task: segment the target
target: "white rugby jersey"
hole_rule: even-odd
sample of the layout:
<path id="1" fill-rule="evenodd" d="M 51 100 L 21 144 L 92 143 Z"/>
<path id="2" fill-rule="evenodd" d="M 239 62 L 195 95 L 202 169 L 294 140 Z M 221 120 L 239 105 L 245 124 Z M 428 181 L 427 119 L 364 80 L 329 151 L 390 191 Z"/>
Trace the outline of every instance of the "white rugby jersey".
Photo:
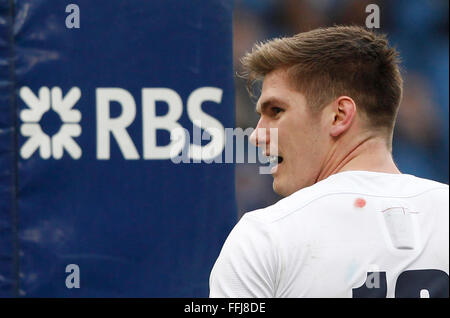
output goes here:
<path id="1" fill-rule="evenodd" d="M 302 189 L 266 208 L 246 213 L 230 233 L 212 270 L 210 277 L 210 297 L 415 297 L 448 297 L 449 283 L 449 185 L 404 174 L 392 174 L 362 171 L 347 171 L 332 175 L 312 186 Z"/>

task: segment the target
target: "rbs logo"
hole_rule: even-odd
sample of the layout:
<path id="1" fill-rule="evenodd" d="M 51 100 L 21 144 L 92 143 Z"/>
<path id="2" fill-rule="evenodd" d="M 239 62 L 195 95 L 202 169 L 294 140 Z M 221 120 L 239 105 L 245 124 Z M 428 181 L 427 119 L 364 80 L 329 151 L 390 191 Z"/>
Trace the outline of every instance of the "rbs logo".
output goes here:
<path id="1" fill-rule="evenodd" d="M 48 88 L 43 86 L 36 95 L 27 87 L 22 87 L 19 92 L 20 97 L 28 107 L 19 114 L 22 121 L 21 134 L 28 138 L 20 150 L 21 157 L 26 159 L 39 149 L 40 158 L 47 159 L 51 156 L 55 159 L 62 158 L 64 149 L 74 159 L 79 159 L 82 154 L 82 149 L 73 138 L 81 135 L 82 130 L 79 123 L 82 116 L 80 110 L 74 109 L 82 94 L 78 87 L 71 88 L 64 97 L 59 87 Z M 169 159 L 177 156 L 183 149 L 187 140 L 183 128 L 178 122 L 183 112 L 183 103 L 180 97 L 174 90 L 167 88 L 142 88 L 142 130 L 143 151 L 142 158 L 147 159 Z M 110 160 L 110 150 L 111 138 L 115 139 L 125 159 L 141 159 L 133 141 L 126 129 L 134 122 L 136 114 L 136 106 L 134 98 L 127 90 L 120 88 L 96 88 L 96 158 L 102 160 Z M 202 102 L 211 101 L 218 104 L 222 101 L 222 89 L 214 87 L 202 87 L 192 91 L 187 100 L 187 114 L 190 120 L 199 128 L 204 130 L 208 135 L 209 144 L 203 145 L 189 145 L 189 158 L 203 160 L 214 158 L 223 152 L 225 144 L 225 137 L 224 128 L 221 122 L 201 109 Z M 55 111 L 63 123 L 57 133 L 52 136 L 47 135 L 41 128 L 40 121 L 44 114 L 51 110 Z M 170 141 L 168 145 L 157 145 L 156 130 L 167 130 L 170 134 Z M 156 115 L 156 102 L 165 102 L 168 106 L 168 111 L 164 116 Z M 110 106 L 113 101 L 121 106 L 120 116 L 111 117 Z"/>
<path id="2" fill-rule="evenodd" d="M 74 159 L 80 158 L 82 153 L 81 149 L 72 137 L 78 137 L 81 133 L 81 126 L 78 124 L 81 119 L 81 113 L 77 110 L 72 109 L 81 96 L 80 88 L 76 87 L 72 88 L 63 99 L 61 88 L 57 87 L 53 87 L 51 91 L 46 87 L 40 88 L 38 96 L 34 95 L 32 91 L 27 87 L 22 87 L 19 92 L 19 95 L 29 108 L 20 112 L 20 117 L 23 123 L 20 130 L 23 136 L 29 137 L 20 150 L 21 158 L 28 159 L 38 148 L 42 159 L 48 159 L 52 154 L 54 159 L 60 159 L 63 155 L 64 148 Z M 39 123 L 44 114 L 51 110 L 56 111 L 63 123 L 58 132 L 50 138 L 41 128 Z"/>

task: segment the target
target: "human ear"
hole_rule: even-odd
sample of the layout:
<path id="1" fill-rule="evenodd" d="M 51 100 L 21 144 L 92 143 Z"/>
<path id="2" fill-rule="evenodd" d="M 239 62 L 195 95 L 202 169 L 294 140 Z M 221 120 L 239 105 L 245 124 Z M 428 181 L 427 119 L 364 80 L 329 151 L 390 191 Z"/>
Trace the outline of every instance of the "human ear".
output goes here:
<path id="1" fill-rule="evenodd" d="M 341 96 L 337 98 L 333 104 L 333 120 L 330 131 L 331 136 L 337 137 L 349 129 L 351 125 L 356 114 L 356 105 L 352 98 L 345 96 Z"/>

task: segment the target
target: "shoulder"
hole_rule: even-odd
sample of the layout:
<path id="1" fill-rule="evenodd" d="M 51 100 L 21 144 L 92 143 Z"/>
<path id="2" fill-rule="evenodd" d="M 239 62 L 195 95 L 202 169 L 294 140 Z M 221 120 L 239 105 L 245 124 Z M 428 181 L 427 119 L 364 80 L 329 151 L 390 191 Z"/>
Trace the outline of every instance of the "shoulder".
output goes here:
<path id="1" fill-rule="evenodd" d="M 249 215 L 244 215 L 235 226 L 226 240 L 210 274 L 210 297 L 273 297 L 277 282 L 280 274 L 279 257 L 275 242 L 271 231 L 268 229 L 267 224 Z"/>
<path id="2" fill-rule="evenodd" d="M 403 199 L 418 196 L 425 194 L 434 193 L 437 197 L 448 198 L 449 186 L 443 183 L 406 174 L 390 174 L 362 171 L 350 171 L 333 175 L 309 187 L 304 188 L 268 207 L 246 213 L 245 220 L 248 226 L 256 226 L 273 231 L 273 224 L 280 220 L 292 215 L 302 218 L 309 217 L 307 211 L 314 206 L 314 209 L 331 207 L 336 208 L 336 202 L 340 202 L 340 198 L 356 197 L 362 195 L 376 199 L 381 198 L 390 198 Z"/>
<path id="3" fill-rule="evenodd" d="M 328 178 L 311 186 L 301 189 L 287 197 L 284 198 L 272 205 L 262 209 L 252 211 L 245 214 L 247 220 L 251 220 L 255 224 L 263 224 L 268 229 L 272 229 L 274 223 L 294 212 L 301 213 L 307 210 L 311 203 L 321 201 L 326 203 L 328 198 L 332 196 L 342 194 L 351 191 L 349 185 L 343 184 L 340 180 L 336 180 L 333 178 Z"/>
<path id="4" fill-rule="evenodd" d="M 436 190 L 449 191 L 449 185 L 443 183 L 428 179 L 420 178 L 421 177 L 410 176 L 415 179 L 417 183 L 421 185 L 420 188 L 424 190 L 425 191 L 432 191 Z"/>
<path id="5" fill-rule="evenodd" d="M 239 249 L 245 249 L 244 245 L 246 245 L 263 249 L 269 249 L 274 243 L 274 238 L 270 223 L 266 222 L 263 217 L 266 213 L 267 208 L 245 213 L 231 231 L 222 249 L 230 250 Z"/>

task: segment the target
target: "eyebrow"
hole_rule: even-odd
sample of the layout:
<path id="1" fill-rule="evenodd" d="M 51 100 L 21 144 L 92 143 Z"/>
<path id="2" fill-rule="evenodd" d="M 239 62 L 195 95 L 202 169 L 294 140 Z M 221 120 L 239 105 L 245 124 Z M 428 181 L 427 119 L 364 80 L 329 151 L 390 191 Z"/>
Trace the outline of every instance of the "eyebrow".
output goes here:
<path id="1" fill-rule="evenodd" d="M 275 97 L 270 97 L 272 98 L 269 98 L 265 101 L 263 103 L 259 103 L 257 104 L 255 109 L 256 113 L 261 114 L 261 112 L 262 112 L 269 107 L 275 105 L 285 106 L 286 108 L 287 104 L 286 103 Z"/>

